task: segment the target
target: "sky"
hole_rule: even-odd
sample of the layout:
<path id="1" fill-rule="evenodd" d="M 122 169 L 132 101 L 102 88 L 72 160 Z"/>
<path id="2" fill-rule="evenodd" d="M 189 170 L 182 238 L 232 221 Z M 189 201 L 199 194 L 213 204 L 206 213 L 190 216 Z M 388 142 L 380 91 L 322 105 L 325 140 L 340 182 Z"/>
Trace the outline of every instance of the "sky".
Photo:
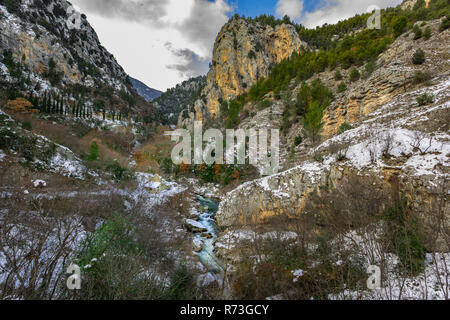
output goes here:
<path id="1" fill-rule="evenodd" d="M 103 46 L 112 53 L 128 74 L 153 88 L 164 91 L 189 78 L 207 74 L 211 60 L 215 38 L 223 25 L 236 13 L 250 17 L 255 17 L 262 14 L 270 14 L 280 18 L 287 14 L 294 21 L 311 28 L 327 23 L 332 24 L 357 14 L 366 12 L 369 6 L 376 5 L 382 8 L 399 5 L 403 0 L 233 0 L 70 0 L 76 9 L 86 14 L 91 25 L 96 31 Z"/>

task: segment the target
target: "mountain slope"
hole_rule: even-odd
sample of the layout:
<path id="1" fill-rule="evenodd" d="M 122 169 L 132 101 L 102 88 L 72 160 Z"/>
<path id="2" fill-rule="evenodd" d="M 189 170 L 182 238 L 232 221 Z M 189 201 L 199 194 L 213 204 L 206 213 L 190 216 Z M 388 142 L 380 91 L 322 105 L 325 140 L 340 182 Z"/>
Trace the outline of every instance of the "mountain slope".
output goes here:
<path id="1" fill-rule="evenodd" d="M 155 99 L 161 96 L 162 92 L 158 90 L 150 88 L 142 82 L 138 80 L 131 77 L 130 76 L 130 81 L 136 90 L 147 102 L 151 102 Z"/>
<path id="2" fill-rule="evenodd" d="M 179 118 L 182 119 L 186 117 L 186 113 L 192 112 L 193 107 L 195 102 L 200 96 L 201 91 L 204 87 L 206 82 L 206 76 L 200 76 L 198 77 L 187 80 L 173 88 L 169 89 L 156 99 L 154 100 L 155 112 L 157 112 L 161 123 L 175 125 L 179 124 Z"/>

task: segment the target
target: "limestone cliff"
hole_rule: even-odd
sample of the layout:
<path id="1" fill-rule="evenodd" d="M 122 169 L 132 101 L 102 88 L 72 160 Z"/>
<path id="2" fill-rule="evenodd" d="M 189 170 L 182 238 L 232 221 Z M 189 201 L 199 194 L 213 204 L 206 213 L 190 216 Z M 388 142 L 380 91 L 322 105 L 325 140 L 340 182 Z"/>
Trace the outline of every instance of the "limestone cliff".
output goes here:
<path id="1" fill-rule="evenodd" d="M 64 0 L 41 1 L 18 1 L 18 5 L 9 7 L 0 5 L 0 41 L 1 53 L 10 52 L 16 60 L 21 62 L 25 67 L 36 74 L 41 76 L 49 71 L 50 58 L 56 63 L 55 72 L 62 74 L 62 79 L 65 84 L 82 84 L 90 86 L 99 81 L 114 87 L 118 87 L 125 82 L 127 75 L 111 54 L 101 45 L 97 35 L 88 22 L 85 15 L 78 14 L 77 18 L 80 24 L 75 28 L 69 28 L 71 18 L 70 3 Z"/>
<path id="2" fill-rule="evenodd" d="M 212 66 L 207 76 L 207 82 L 202 94 L 205 98 L 197 104 L 196 112 L 203 108 L 208 114 L 214 117 L 218 114 L 221 101 L 232 99 L 245 92 L 261 78 L 267 76 L 272 66 L 291 56 L 291 54 L 308 45 L 301 41 L 295 27 L 286 23 L 275 27 L 261 25 L 260 23 L 247 21 L 241 18 L 233 18 L 222 28 L 215 42 L 212 62 Z"/>

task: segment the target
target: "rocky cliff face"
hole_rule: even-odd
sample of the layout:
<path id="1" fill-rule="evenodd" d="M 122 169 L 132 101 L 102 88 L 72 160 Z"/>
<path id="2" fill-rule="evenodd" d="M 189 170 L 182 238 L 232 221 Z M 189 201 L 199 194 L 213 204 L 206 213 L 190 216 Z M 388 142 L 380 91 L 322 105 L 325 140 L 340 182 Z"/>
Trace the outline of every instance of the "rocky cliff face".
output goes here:
<path id="1" fill-rule="evenodd" d="M 414 36 L 411 32 L 400 37 L 377 59 L 375 71 L 369 76 L 348 84 L 347 91 L 337 94 L 334 101 L 324 112 L 323 143 L 318 146 L 303 144 L 295 148 L 295 158 L 287 168 L 294 167 L 282 173 L 247 183 L 230 192 L 221 203 L 217 219 L 220 226 L 232 229 L 236 227 L 262 225 L 277 217 L 297 217 L 310 211 L 316 197 L 324 199 L 332 192 L 341 193 L 346 213 L 353 210 L 351 204 L 360 201 L 364 203 L 389 203 L 395 195 L 402 194 L 407 197 L 412 208 L 424 218 L 425 226 L 438 216 L 443 217 L 444 229 L 448 231 L 449 211 L 448 192 L 449 188 L 450 148 L 448 131 L 450 98 L 449 30 L 438 32 L 440 20 L 426 22 L 433 32 L 430 39 L 413 40 Z M 285 107 L 281 101 L 273 101 L 272 107 L 258 112 L 241 123 L 241 128 L 278 127 Z M 289 129 L 282 144 L 282 159 L 287 159 L 295 137 L 301 133 L 301 124 L 297 123 Z M 319 79 L 336 92 L 338 83 L 334 78 L 334 71 L 326 71 L 315 76 L 312 80 Z M 414 65 L 411 61 L 412 54 L 421 47 L 428 58 L 422 66 Z M 425 94 L 432 96 L 434 102 L 421 105 L 415 99 Z M 343 133 L 338 130 L 345 121 L 354 128 Z M 417 74 L 428 73 L 429 81 L 417 81 Z M 294 98 L 299 90 L 299 86 L 292 89 Z M 351 71 L 343 71 L 345 78 Z M 386 198 L 376 200 L 378 196 Z M 352 192 L 357 195 L 352 199 Z"/>
<path id="2" fill-rule="evenodd" d="M 127 75 L 115 59 L 100 43 L 96 33 L 89 24 L 85 15 L 79 15 L 79 28 L 69 28 L 71 13 L 68 9 L 72 6 L 65 0 L 58 1 L 22 0 L 14 5 L 5 6 L 0 4 L 0 43 L 3 52 L 9 51 L 15 59 L 19 61 L 30 70 L 39 75 L 43 75 L 50 70 L 50 59 L 52 58 L 56 64 L 54 72 L 62 74 L 62 81 L 67 84 L 83 84 L 91 87 L 95 82 L 102 82 L 111 86 L 118 87 L 125 82 Z"/>
<path id="3" fill-rule="evenodd" d="M 293 53 L 308 45 L 299 38 L 294 26 L 286 24 L 279 25 L 274 28 L 247 21 L 241 18 L 233 18 L 223 27 L 218 36 L 214 48 L 212 66 L 207 76 L 206 86 L 202 93 L 204 100 L 197 102 L 196 108 L 197 114 L 201 111 L 214 117 L 218 114 L 221 101 L 232 99 L 245 92 L 261 78 L 267 76 L 272 66 L 289 57 Z"/>

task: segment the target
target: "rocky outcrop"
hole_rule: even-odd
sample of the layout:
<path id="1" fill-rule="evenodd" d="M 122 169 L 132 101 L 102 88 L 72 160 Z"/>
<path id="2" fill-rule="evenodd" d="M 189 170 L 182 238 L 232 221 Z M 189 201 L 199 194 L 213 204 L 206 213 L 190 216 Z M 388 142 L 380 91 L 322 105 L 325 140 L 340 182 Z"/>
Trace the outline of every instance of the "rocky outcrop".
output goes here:
<path id="1" fill-rule="evenodd" d="M 295 217 L 307 212 L 315 196 L 337 191 L 346 203 L 345 211 L 352 212 L 351 204 L 359 200 L 363 205 L 380 204 L 376 209 L 380 211 L 401 193 L 408 198 L 410 206 L 425 219 L 425 229 L 430 221 L 445 214 L 443 221 L 450 221 L 449 211 L 450 163 L 448 156 L 450 152 L 450 138 L 446 121 L 450 106 L 450 84 L 447 72 L 434 79 L 433 85 L 397 95 L 378 109 L 363 117 L 358 127 L 329 139 L 317 147 L 309 151 L 309 160 L 287 171 L 268 177 L 246 183 L 226 195 L 221 203 L 217 218 L 218 224 L 225 229 L 266 223 L 276 217 Z M 423 106 L 418 105 L 414 98 L 426 92 L 433 95 L 435 100 L 434 104 Z M 358 195 L 353 199 L 351 194 Z M 433 227 L 426 230 L 431 232 Z"/>
<path id="2" fill-rule="evenodd" d="M 219 113 L 221 100 L 230 100 L 245 92 L 261 78 L 267 76 L 272 66 L 291 56 L 294 52 L 299 51 L 302 47 L 306 48 L 307 44 L 301 41 L 294 26 L 286 24 L 279 25 L 274 28 L 247 21 L 241 18 L 232 18 L 221 30 L 215 42 L 211 69 L 208 74 L 206 86 L 202 93 L 204 100 L 197 103 L 197 109 L 214 117 Z"/>
<path id="3" fill-rule="evenodd" d="M 62 80 L 67 84 L 82 84 L 90 86 L 99 81 L 117 88 L 126 81 L 127 75 L 115 59 L 101 44 L 96 33 L 87 21 L 86 15 L 79 15 L 79 29 L 70 29 L 68 23 L 70 16 L 70 2 L 63 1 L 22 1 L 20 11 L 9 12 L 5 6 L 0 6 L 0 43 L 2 50 L 11 52 L 14 58 L 19 61 L 31 71 L 41 76 L 49 71 L 51 57 L 56 64 L 54 71 L 62 74 Z"/>

